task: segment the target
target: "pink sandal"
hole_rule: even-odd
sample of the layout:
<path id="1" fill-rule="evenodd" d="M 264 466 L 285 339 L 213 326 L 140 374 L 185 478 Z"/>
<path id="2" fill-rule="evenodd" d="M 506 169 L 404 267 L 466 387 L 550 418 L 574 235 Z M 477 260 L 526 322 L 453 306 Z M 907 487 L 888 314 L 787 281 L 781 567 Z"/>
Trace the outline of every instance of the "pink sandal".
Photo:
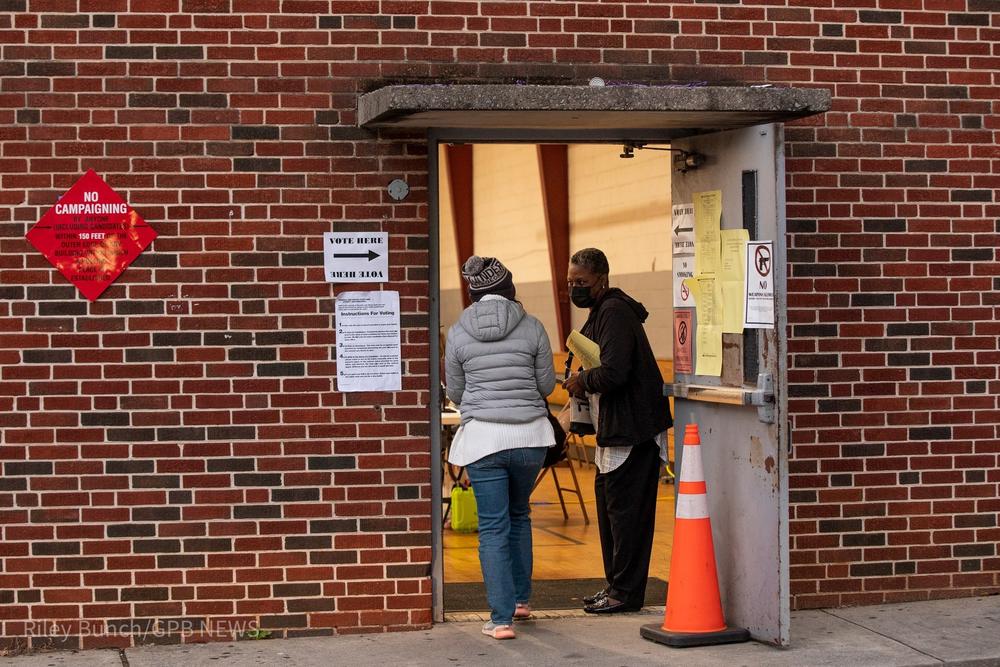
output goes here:
<path id="1" fill-rule="evenodd" d="M 482 629 L 482 633 L 498 640 L 515 639 L 515 633 L 511 625 L 498 625 L 490 621 L 485 624 Z"/>

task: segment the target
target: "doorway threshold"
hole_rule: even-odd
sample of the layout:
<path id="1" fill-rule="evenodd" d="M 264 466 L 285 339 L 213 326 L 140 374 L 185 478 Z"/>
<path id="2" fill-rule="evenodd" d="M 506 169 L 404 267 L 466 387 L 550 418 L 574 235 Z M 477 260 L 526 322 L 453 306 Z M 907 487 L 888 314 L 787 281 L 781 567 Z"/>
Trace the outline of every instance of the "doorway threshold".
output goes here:
<path id="1" fill-rule="evenodd" d="M 526 621 L 537 620 L 594 617 L 581 609 L 564 609 L 542 610 L 533 609 L 531 617 Z M 490 611 L 480 612 L 453 612 L 444 614 L 444 621 L 456 623 L 477 622 L 486 622 L 490 620 Z M 665 610 L 665 606 L 645 606 L 637 612 L 629 612 L 630 615 L 638 616 L 655 614 L 662 616 Z M 517 623 L 524 623 L 520 619 Z"/>

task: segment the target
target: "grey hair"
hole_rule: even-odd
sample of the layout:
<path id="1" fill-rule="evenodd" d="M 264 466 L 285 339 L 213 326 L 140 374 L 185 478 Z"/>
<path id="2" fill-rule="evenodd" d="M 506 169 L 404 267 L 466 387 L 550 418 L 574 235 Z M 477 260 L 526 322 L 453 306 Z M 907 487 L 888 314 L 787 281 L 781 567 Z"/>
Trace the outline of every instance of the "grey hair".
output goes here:
<path id="1" fill-rule="evenodd" d="M 605 255 L 601 250 L 594 248 L 585 248 L 574 253 L 569 261 L 573 264 L 584 268 L 596 275 L 608 275 L 610 271 L 608 261 Z"/>

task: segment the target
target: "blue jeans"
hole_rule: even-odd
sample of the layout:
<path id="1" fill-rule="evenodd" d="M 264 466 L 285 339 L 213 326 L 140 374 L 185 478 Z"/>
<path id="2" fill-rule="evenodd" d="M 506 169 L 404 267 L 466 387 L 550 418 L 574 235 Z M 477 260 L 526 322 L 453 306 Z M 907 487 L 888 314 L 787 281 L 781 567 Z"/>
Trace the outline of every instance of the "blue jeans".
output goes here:
<path id="1" fill-rule="evenodd" d="M 546 447 L 532 447 L 500 451 L 473 462 L 466 467 L 476 498 L 479 528 L 479 556 L 493 624 L 506 625 L 512 623 L 516 602 L 528 602 L 531 593 L 532 549 L 529 496 L 545 457 Z"/>

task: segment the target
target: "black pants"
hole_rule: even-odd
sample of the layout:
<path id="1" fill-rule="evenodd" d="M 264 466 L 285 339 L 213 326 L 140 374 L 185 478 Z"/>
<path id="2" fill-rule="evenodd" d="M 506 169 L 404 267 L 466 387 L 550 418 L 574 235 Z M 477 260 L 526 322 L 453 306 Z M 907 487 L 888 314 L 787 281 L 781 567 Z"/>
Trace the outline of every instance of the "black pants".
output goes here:
<path id="1" fill-rule="evenodd" d="M 644 602 L 653 539 L 660 467 L 659 448 L 652 439 L 633 446 L 625 462 L 609 473 L 597 473 L 595 481 L 596 509 L 609 597 L 639 608 Z"/>

